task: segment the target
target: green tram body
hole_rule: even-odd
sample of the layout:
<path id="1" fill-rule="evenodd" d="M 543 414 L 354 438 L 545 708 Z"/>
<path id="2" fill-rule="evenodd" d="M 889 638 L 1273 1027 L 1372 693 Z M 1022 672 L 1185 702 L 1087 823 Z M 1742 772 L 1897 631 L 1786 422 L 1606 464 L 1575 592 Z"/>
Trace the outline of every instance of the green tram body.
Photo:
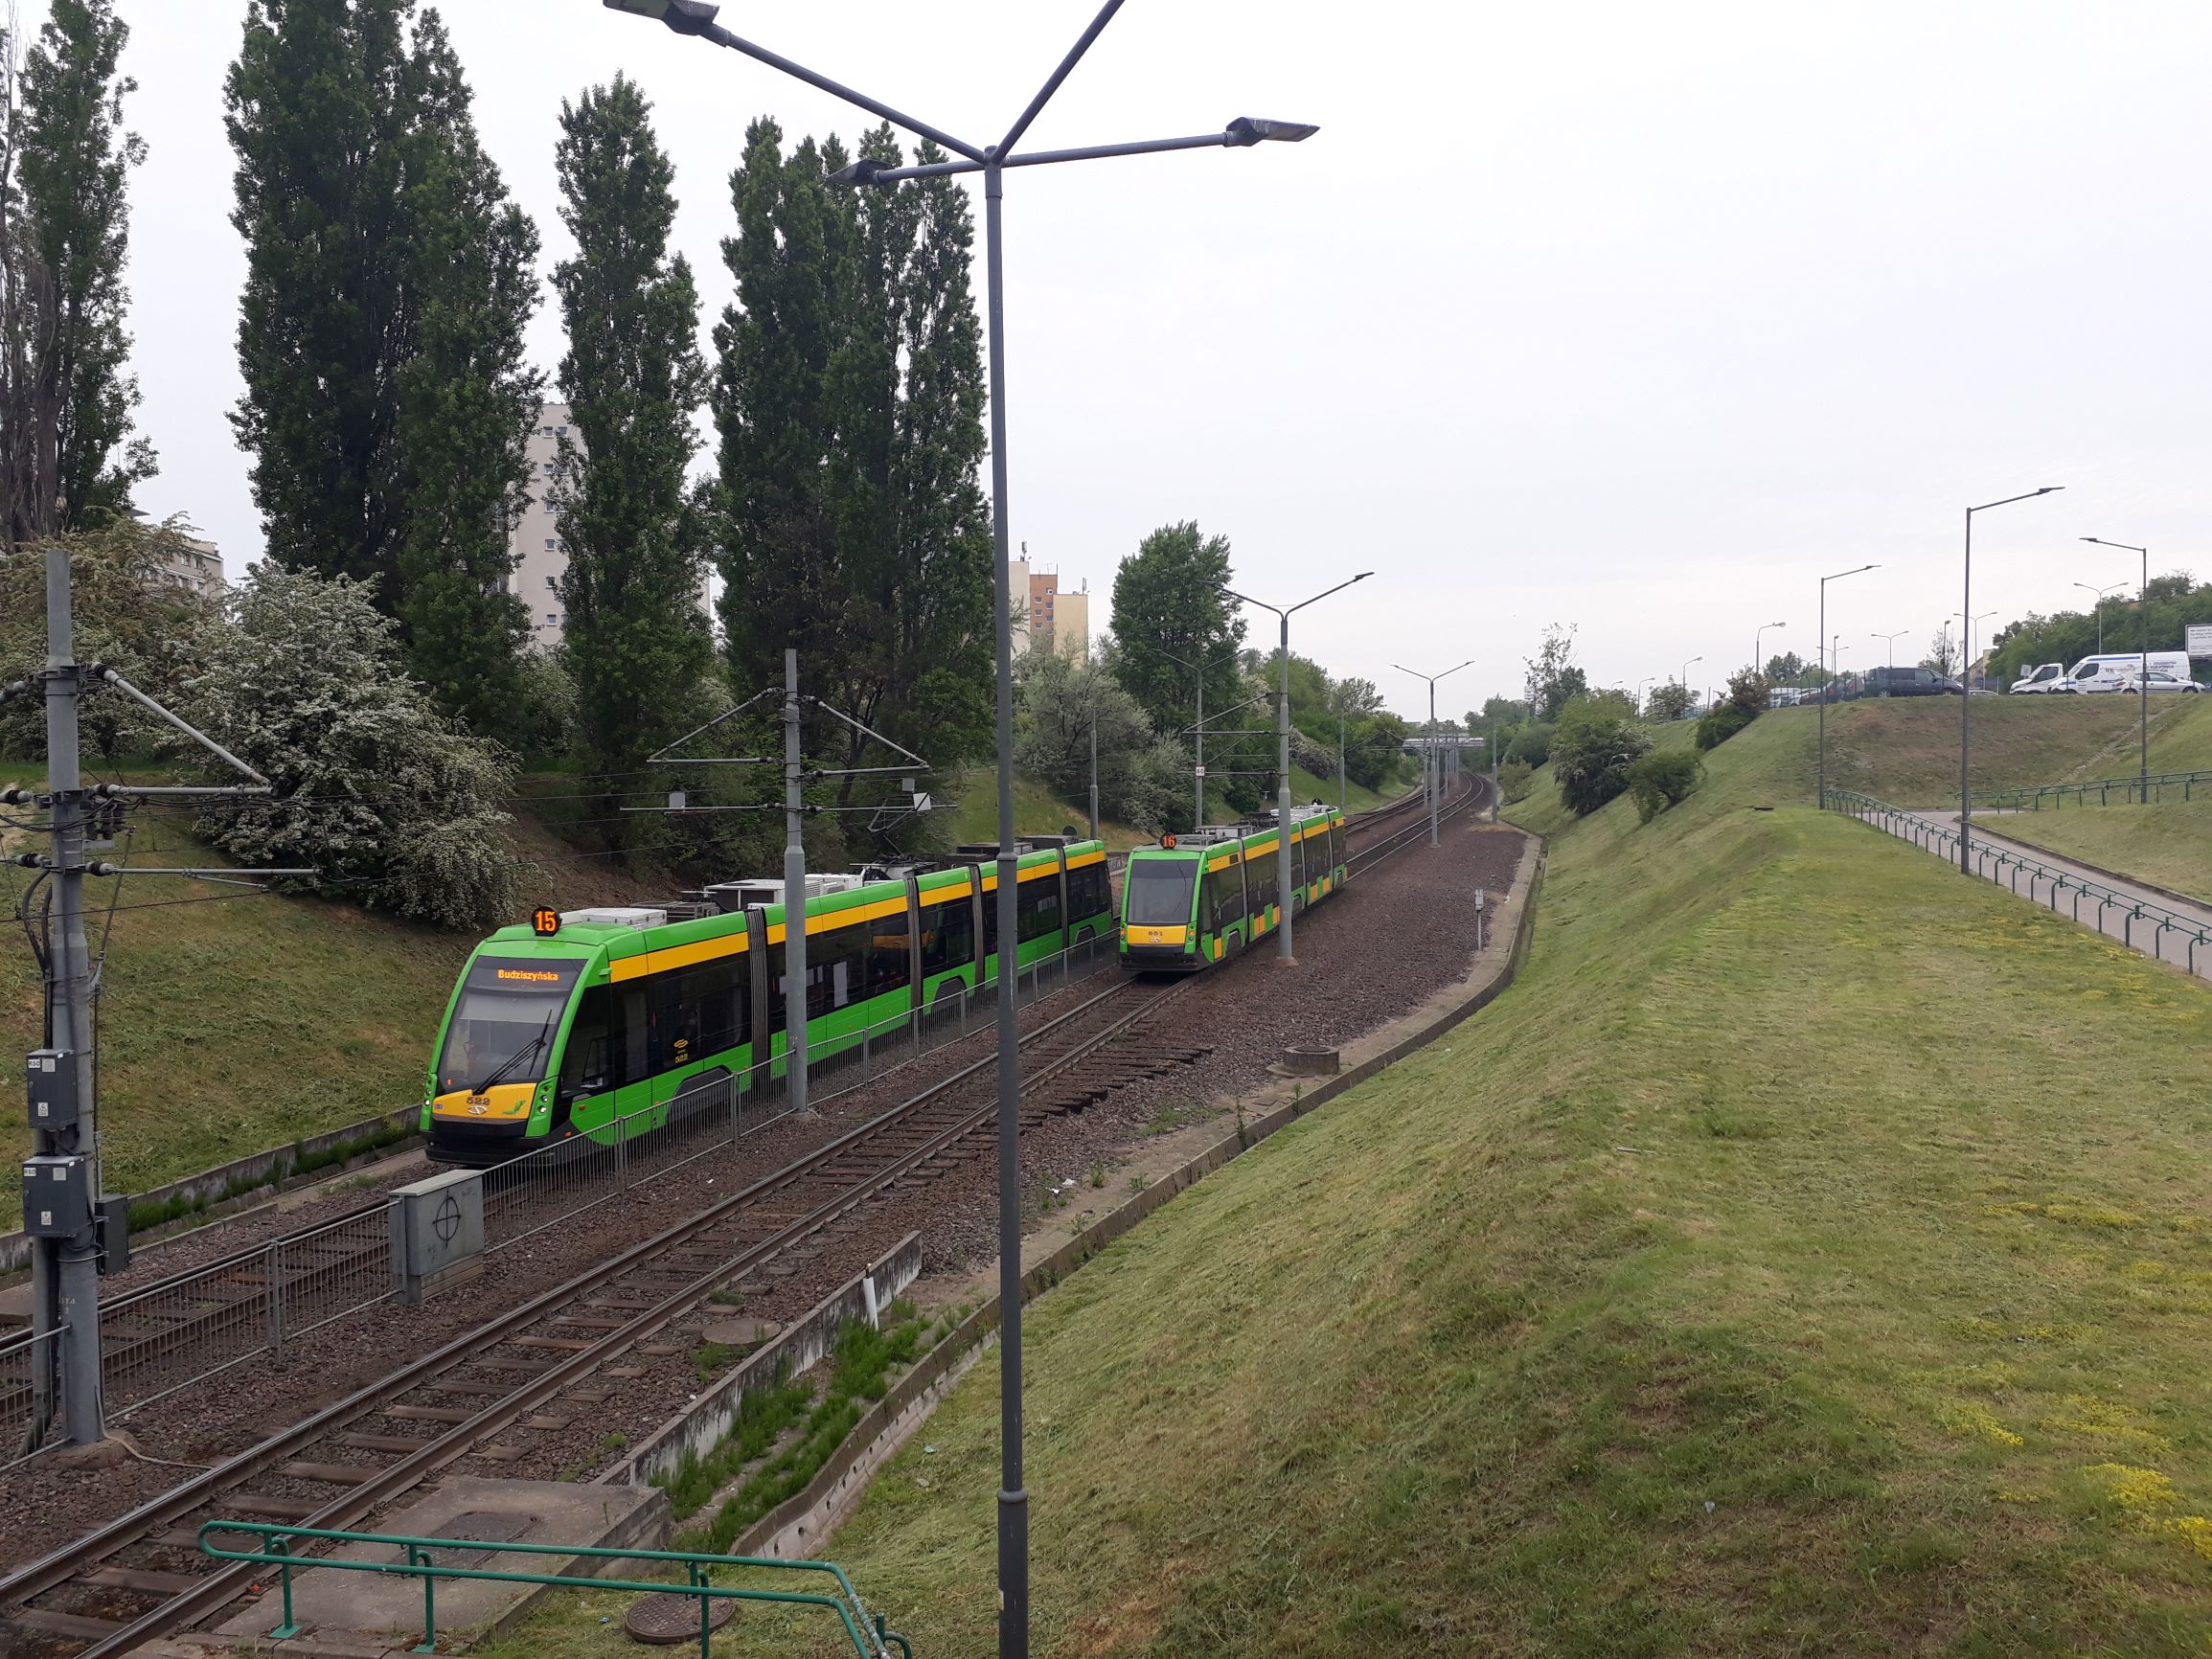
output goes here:
<path id="1" fill-rule="evenodd" d="M 1131 851 L 1123 888 L 1118 959 L 1127 970 L 1148 972 L 1193 972 L 1221 961 L 1272 933 L 1281 924 L 1278 831 L 1271 824 L 1259 830 L 1206 831 L 1167 845 Z M 1336 890 L 1346 879 L 1344 812 L 1326 807 L 1291 811 L 1292 873 L 1296 915 Z"/>
<path id="2" fill-rule="evenodd" d="M 475 948 L 455 986 L 434 1049 L 421 1122 L 436 1160 L 482 1167 L 556 1140 L 582 1135 L 605 1144 L 662 1126 L 678 1093 L 725 1077 L 743 1090 L 785 1073 L 784 905 L 777 904 L 645 928 L 623 922 L 566 922 L 549 936 L 519 925 L 501 929 Z M 808 1052 L 811 1062 L 859 1045 L 863 1034 L 991 982 L 997 968 L 996 865 L 994 861 L 867 884 L 808 900 Z M 1026 853 L 1018 859 L 1017 967 L 1022 968 L 1113 927 L 1112 893 L 1103 843 L 1086 842 Z M 753 971 L 764 954 L 767 975 Z"/>

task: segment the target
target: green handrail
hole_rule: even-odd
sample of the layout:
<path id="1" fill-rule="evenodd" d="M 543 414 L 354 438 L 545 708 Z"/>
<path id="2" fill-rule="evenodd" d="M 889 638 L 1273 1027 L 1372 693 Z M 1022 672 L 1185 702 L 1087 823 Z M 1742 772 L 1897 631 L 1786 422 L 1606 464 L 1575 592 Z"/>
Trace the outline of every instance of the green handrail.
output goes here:
<path id="1" fill-rule="evenodd" d="M 284 1619 L 268 1635 L 285 1641 L 302 1633 L 293 1612 L 292 1577 L 294 1566 L 422 1578 L 424 1595 L 423 1640 L 413 1651 L 435 1653 L 435 1584 L 446 1579 L 696 1596 L 699 1599 L 699 1654 L 709 1659 L 712 1601 L 719 1599 L 827 1607 L 836 1613 L 858 1659 L 889 1659 L 887 1644 L 896 1645 L 902 1659 L 913 1659 L 906 1639 L 887 1629 L 882 1616 L 870 1617 L 843 1569 L 833 1563 L 665 1551 L 536 1543 L 503 1543 L 336 1531 L 282 1524 L 218 1520 L 204 1522 L 197 1532 L 198 1547 L 209 1558 L 277 1566 L 282 1583 Z M 664 1562 L 686 1568 L 686 1584 L 448 1567 L 427 1557 L 432 1550 L 477 1550 L 495 1555 L 557 1556 L 571 1558 Z M 720 1566 L 831 1575 L 838 1585 L 836 1594 L 725 1587 L 713 1584 L 707 1575 Z M 295 1556 L 293 1540 L 388 1546 L 406 1550 L 404 1562 Z M 255 1553 L 223 1548 L 210 1541 L 210 1534 L 242 1534 L 259 1539 L 262 1547 Z"/>

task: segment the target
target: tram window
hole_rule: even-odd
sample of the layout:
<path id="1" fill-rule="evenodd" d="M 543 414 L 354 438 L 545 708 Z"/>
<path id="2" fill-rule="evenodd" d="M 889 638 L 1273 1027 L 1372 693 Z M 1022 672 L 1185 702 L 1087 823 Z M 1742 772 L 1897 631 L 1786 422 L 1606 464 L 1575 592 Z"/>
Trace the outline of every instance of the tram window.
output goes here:
<path id="1" fill-rule="evenodd" d="M 1307 884 L 1306 866 L 1306 842 L 1294 837 L 1291 846 L 1291 876 L 1293 889 L 1303 888 Z"/>
<path id="2" fill-rule="evenodd" d="M 1017 896 L 1017 936 L 1020 943 L 1028 943 L 1053 934 L 1060 929 L 1060 900 L 1057 875 L 1032 879 L 1020 887 Z"/>
<path id="3" fill-rule="evenodd" d="M 1241 920 L 1243 915 L 1243 891 L 1238 867 L 1231 865 L 1205 875 L 1201 889 L 1201 902 L 1205 912 L 1208 931 L 1218 932 Z"/>
<path id="4" fill-rule="evenodd" d="M 810 1018 L 823 1016 L 855 1001 L 864 973 L 868 936 L 865 924 L 850 924 L 808 937 L 808 1011 Z"/>
<path id="5" fill-rule="evenodd" d="M 896 914 L 879 917 L 868 925 L 869 936 L 865 995 L 871 999 L 907 988 L 912 977 L 906 913 L 902 910 Z"/>
<path id="6" fill-rule="evenodd" d="M 1106 865 L 1101 862 L 1070 872 L 1068 881 L 1070 910 L 1074 920 L 1083 920 L 1102 915 L 1111 907 Z"/>
<path id="7" fill-rule="evenodd" d="M 975 932 L 971 896 L 964 891 L 937 903 L 922 906 L 924 974 L 930 975 L 969 965 L 974 961 Z"/>
<path id="8" fill-rule="evenodd" d="M 591 1095 L 637 1081 L 650 1075 L 649 997 L 646 984 L 635 981 L 625 985 L 593 987 L 582 997 L 563 1058 L 559 1086 L 563 1093 Z"/>
<path id="9" fill-rule="evenodd" d="M 984 929 L 983 956 L 988 957 L 994 956 L 998 949 L 998 911 L 999 894 L 995 886 L 982 895 Z"/>

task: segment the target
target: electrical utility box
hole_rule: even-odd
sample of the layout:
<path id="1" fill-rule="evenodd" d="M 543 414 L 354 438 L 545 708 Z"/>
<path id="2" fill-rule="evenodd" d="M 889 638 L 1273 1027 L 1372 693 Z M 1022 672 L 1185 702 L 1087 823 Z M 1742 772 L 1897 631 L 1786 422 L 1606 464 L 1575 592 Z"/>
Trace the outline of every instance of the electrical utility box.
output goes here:
<path id="1" fill-rule="evenodd" d="M 93 1221 L 98 1261 L 97 1269 L 101 1275 L 121 1274 L 130 1265 L 129 1210 L 130 1198 L 122 1194 L 103 1194 L 94 1205 Z"/>
<path id="2" fill-rule="evenodd" d="M 38 1155 L 24 1160 L 22 1167 L 22 1202 L 25 1233 L 34 1238 L 56 1239 L 77 1239 L 88 1233 L 92 1220 L 89 1159 L 80 1155 Z"/>
<path id="3" fill-rule="evenodd" d="M 55 1130 L 75 1127 L 80 1121 L 79 1070 L 74 1051 L 43 1049 L 31 1052 L 27 1058 L 27 1102 L 30 1125 L 34 1129 Z"/>

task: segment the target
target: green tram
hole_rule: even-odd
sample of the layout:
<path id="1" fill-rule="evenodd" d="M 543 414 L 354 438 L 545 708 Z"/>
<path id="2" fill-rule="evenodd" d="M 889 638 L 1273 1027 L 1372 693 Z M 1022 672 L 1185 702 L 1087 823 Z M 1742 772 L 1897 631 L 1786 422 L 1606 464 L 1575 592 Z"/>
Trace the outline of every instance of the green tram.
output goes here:
<path id="1" fill-rule="evenodd" d="M 1270 933 L 1281 923 L 1278 830 L 1271 814 L 1265 825 L 1204 829 L 1183 837 L 1163 836 L 1158 847 L 1132 851 L 1125 876 L 1119 949 L 1121 965 L 1130 971 L 1194 971 L 1221 961 Z M 1312 807 L 1292 807 L 1290 827 L 1294 916 L 1335 890 L 1346 878 L 1343 811 L 1316 803 Z"/>
<path id="2" fill-rule="evenodd" d="M 663 910 L 536 912 L 531 924 L 504 927 L 477 946 L 460 976 L 440 1030 L 421 1121 L 436 1161 L 482 1167 L 559 1139 L 582 1135 L 604 1143 L 660 1127 L 678 1093 L 728 1078 L 736 1088 L 758 1088 L 786 1068 L 785 904 L 745 902 L 766 892 L 782 898 L 781 883 L 731 884 L 706 890 L 721 912 L 673 921 Z M 806 903 L 808 1054 L 811 1062 L 860 1044 L 862 1034 L 991 983 L 998 968 L 995 850 L 963 848 L 968 862 L 876 880 L 845 876 L 843 890 L 810 894 Z M 1110 931 L 1113 900 L 1103 843 L 1025 841 L 1017 866 L 1017 968 Z"/>

